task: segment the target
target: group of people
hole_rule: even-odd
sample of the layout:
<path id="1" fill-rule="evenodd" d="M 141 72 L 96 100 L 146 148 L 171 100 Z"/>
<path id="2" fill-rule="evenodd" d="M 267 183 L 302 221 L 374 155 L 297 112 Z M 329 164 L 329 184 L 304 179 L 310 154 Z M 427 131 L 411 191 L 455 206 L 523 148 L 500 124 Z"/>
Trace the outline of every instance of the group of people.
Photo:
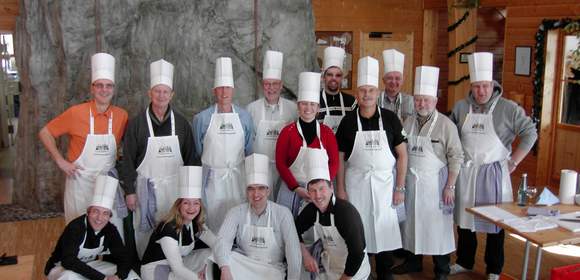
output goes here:
<path id="1" fill-rule="evenodd" d="M 517 104 L 502 97 L 502 88 L 493 78 L 493 54 L 473 53 L 469 58 L 471 89 L 465 99 L 458 102 L 449 117 L 436 110 L 439 74 L 438 67 L 420 66 L 415 69 L 413 96 L 403 93 L 404 54 L 393 49 L 383 51 L 384 75 L 379 77 L 379 60 L 367 56 L 358 60 L 357 87 L 351 96 L 341 91 L 345 52 L 339 47 L 326 47 L 322 72 L 300 72 L 296 103 L 281 96 L 283 85 L 283 53 L 267 50 L 263 60 L 262 86 L 264 97 L 252 102 L 245 109 L 234 104 L 234 76 L 230 57 L 216 59 L 213 93 L 216 103 L 195 115 L 191 124 L 170 106 L 173 95 L 173 65 L 162 59 L 150 65 L 149 107 L 129 121 L 126 111 L 111 104 L 115 86 L 115 58 L 101 52 L 92 57 L 92 100 L 70 108 L 47 124 L 38 135 L 58 167 L 66 174 L 64 206 L 67 225 L 45 269 L 48 279 L 138 279 L 134 263 L 139 262 L 141 279 L 368 279 L 371 273 L 370 258 L 374 258 L 376 279 L 392 279 L 393 275 L 422 270 L 422 255 L 433 255 L 435 279 L 447 279 L 447 275 L 473 270 L 477 245 L 476 232 L 487 233 L 485 260 L 488 279 L 498 279 L 503 265 L 504 231 L 464 211 L 470 207 L 513 200 L 509 175 L 525 157 L 537 138 L 536 127 Z M 67 159 L 58 150 L 55 139 L 62 135 L 70 135 Z M 394 267 L 393 253 L 397 250 L 405 250 L 403 263 Z M 450 266 L 450 254 L 456 250 L 453 227 L 457 225 L 457 262 Z M 132 259 L 127 242 L 134 242 L 139 260 Z M 512 153 L 512 145 L 517 136 L 521 141 Z M 384 91 L 379 90 L 379 78 L 385 83 Z M 120 158 L 116 147 L 122 144 L 123 152 Z"/>

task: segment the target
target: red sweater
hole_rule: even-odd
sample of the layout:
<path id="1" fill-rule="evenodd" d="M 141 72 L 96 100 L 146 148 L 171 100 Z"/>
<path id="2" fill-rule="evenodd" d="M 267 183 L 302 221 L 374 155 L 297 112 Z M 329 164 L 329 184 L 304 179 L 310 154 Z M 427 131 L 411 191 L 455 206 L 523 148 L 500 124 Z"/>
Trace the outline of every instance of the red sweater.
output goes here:
<path id="1" fill-rule="evenodd" d="M 296 122 L 293 122 L 282 129 L 278 138 L 276 145 L 276 166 L 281 178 L 292 191 L 298 186 L 298 183 L 289 169 L 298 155 L 303 143 L 303 141 L 298 131 Z M 326 125 L 320 124 L 320 132 L 322 140 L 322 143 L 328 155 L 329 159 L 328 163 L 331 180 L 335 178 L 339 168 L 338 149 L 337 142 L 332 130 Z M 311 148 L 320 148 L 320 142 L 316 136 L 314 140 L 307 146 Z"/>

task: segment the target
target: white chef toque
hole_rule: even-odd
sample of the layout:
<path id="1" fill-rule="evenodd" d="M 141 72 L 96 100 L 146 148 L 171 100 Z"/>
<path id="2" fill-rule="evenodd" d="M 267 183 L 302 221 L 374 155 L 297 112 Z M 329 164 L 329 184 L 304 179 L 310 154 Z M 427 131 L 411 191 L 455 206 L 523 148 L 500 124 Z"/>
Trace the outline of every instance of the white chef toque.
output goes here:
<path id="1" fill-rule="evenodd" d="M 404 72 L 404 61 L 405 57 L 404 54 L 394 49 L 387 49 L 382 52 L 383 59 L 384 65 L 384 73 L 395 72 L 393 71 L 400 72 L 402 75 Z"/>
<path id="2" fill-rule="evenodd" d="M 115 80 L 115 59 L 112 55 L 105 53 L 95 53 L 91 58 L 91 82 L 95 82 L 97 80 L 102 79 L 106 79 L 111 80 L 114 84 Z"/>
<path id="3" fill-rule="evenodd" d="M 113 177 L 105 175 L 99 175 L 96 179 L 94 190 L 93 198 L 90 206 L 97 206 L 112 210 L 118 184 L 118 180 Z"/>
<path id="4" fill-rule="evenodd" d="M 220 57 L 216 59 L 214 82 L 214 88 L 221 87 L 229 87 L 234 88 L 234 81 L 231 58 L 227 57 Z"/>
<path id="5" fill-rule="evenodd" d="M 476 52 L 468 56 L 468 61 L 470 76 L 470 82 L 472 83 L 482 81 L 493 81 L 493 54 L 488 52 Z"/>
<path id="6" fill-rule="evenodd" d="M 164 60 L 165 59 L 160 59 L 150 64 L 150 89 L 157 85 L 162 84 L 167 86 L 173 90 L 173 78 L 174 66 L 170 63 Z"/>
<path id="7" fill-rule="evenodd" d="M 437 97 L 438 84 L 439 72 L 439 68 L 430 66 L 416 66 L 414 85 L 414 90 L 413 95 L 425 95 L 430 96 Z"/>
<path id="8" fill-rule="evenodd" d="M 324 49 L 324 54 L 323 69 L 325 72 L 328 68 L 333 67 L 337 67 L 343 70 L 343 65 L 345 57 L 345 51 L 343 48 L 330 46 Z"/>
<path id="9" fill-rule="evenodd" d="M 316 179 L 322 179 L 330 181 L 330 177 L 329 170 L 328 161 L 323 159 L 328 157 L 321 157 L 320 152 L 325 152 L 324 150 L 316 149 L 320 151 L 312 152 L 308 152 L 306 155 L 306 182 L 310 183 L 309 182 Z"/>
<path id="10" fill-rule="evenodd" d="M 280 80 L 282 79 L 283 59 L 283 53 L 281 52 L 268 50 L 265 54 L 263 64 L 263 79 L 269 79 Z"/>
<path id="11" fill-rule="evenodd" d="M 194 199 L 201 198 L 202 190 L 202 167 L 198 166 L 181 166 L 179 170 L 179 181 L 178 190 L 179 198 Z"/>
<path id="12" fill-rule="evenodd" d="M 379 74 L 379 61 L 369 56 L 361 58 L 358 62 L 357 73 L 357 87 L 365 86 L 366 85 L 376 87 L 378 88 Z"/>
<path id="13" fill-rule="evenodd" d="M 299 76 L 299 80 L 298 101 L 305 101 L 310 102 L 319 103 L 320 93 L 320 80 L 321 74 L 313 72 L 302 72 Z"/>
<path id="14" fill-rule="evenodd" d="M 245 168 L 246 182 L 246 186 L 255 185 L 261 185 L 270 187 L 269 159 L 267 155 L 255 153 L 250 155 L 245 158 Z"/>

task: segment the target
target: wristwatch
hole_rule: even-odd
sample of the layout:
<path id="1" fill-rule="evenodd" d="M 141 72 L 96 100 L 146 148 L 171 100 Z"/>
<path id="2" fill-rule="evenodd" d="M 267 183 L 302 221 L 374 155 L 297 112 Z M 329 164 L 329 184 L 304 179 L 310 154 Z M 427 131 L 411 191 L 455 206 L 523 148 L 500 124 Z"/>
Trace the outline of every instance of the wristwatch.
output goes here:
<path id="1" fill-rule="evenodd" d="M 449 185 L 444 188 L 447 188 L 452 191 L 454 191 L 456 187 L 455 185 Z"/>
<path id="2" fill-rule="evenodd" d="M 397 192 L 404 193 L 406 191 L 406 187 L 404 186 L 400 186 L 402 187 L 395 187 L 395 191 Z"/>

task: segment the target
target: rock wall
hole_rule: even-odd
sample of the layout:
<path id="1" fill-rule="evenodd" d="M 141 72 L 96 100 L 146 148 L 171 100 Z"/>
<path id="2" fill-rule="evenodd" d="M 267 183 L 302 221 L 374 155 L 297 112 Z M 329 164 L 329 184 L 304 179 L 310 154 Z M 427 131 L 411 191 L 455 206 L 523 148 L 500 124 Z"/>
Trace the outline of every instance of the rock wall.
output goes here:
<path id="1" fill-rule="evenodd" d="M 39 211 L 57 211 L 62 209 L 63 175 L 52 161 L 37 137 L 37 133 L 47 122 L 70 106 L 90 99 L 90 56 L 99 50 L 116 56 L 116 93 L 113 103 L 125 108 L 132 117 L 149 103 L 146 93 L 149 86 L 149 63 L 162 58 L 175 65 L 174 88 L 176 95 L 173 101 L 174 107 L 189 118 L 213 102 L 212 91 L 215 58 L 222 56 L 232 57 L 235 79 L 236 104 L 245 105 L 261 94 L 256 86 L 261 76 L 262 55 L 268 48 L 284 52 L 284 72 L 285 94 L 292 96 L 297 89 L 298 74 L 303 71 L 318 71 L 315 57 L 314 24 L 310 0 L 270 0 L 266 1 L 230 0 L 135 0 L 53 1 L 22 0 L 16 30 L 17 61 L 22 83 L 22 104 L 18 136 L 14 203 Z M 65 152 L 66 140 L 60 140 L 59 144 Z"/>

